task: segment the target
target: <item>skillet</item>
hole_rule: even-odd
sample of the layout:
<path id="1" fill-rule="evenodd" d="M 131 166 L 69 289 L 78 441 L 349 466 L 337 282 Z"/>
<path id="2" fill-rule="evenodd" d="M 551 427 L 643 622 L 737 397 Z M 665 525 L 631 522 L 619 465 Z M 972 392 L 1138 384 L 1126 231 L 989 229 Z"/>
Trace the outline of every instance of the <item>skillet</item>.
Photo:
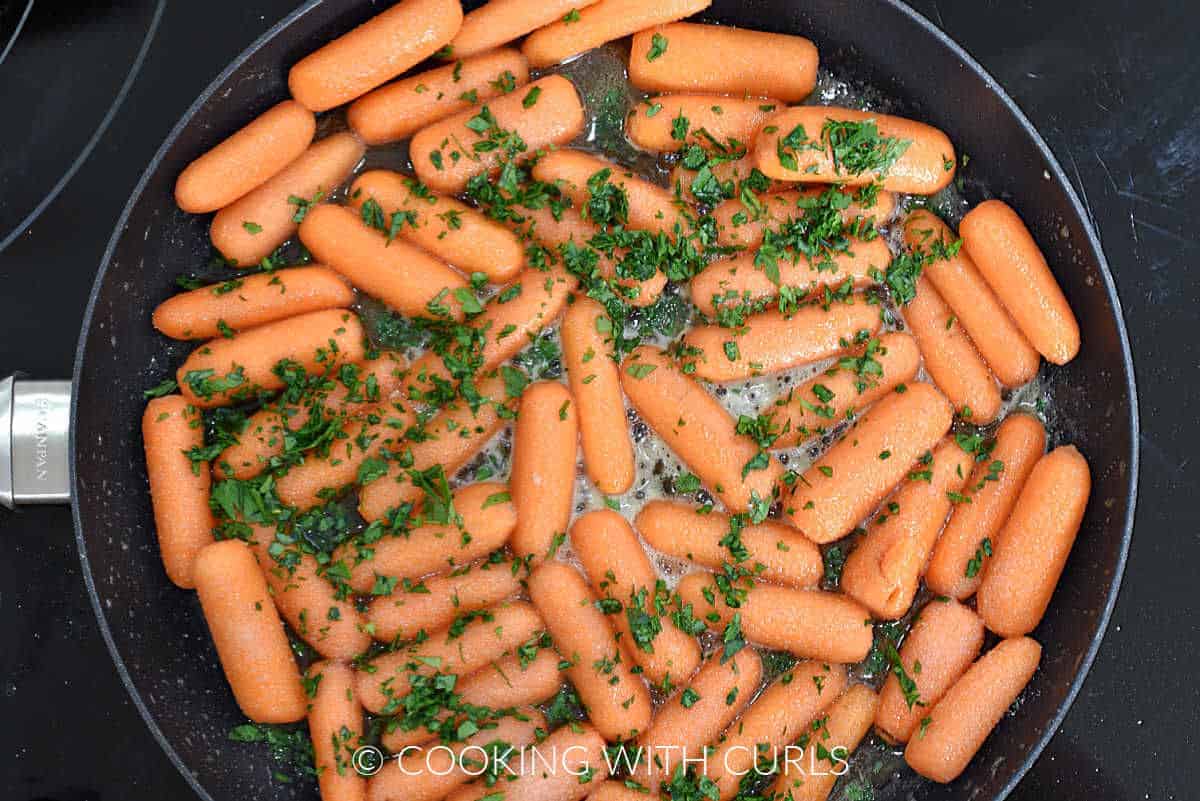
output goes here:
<path id="1" fill-rule="evenodd" d="M 150 164 L 124 210 L 95 283 L 79 341 L 70 411 L 70 485 L 81 561 L 98 620 L 120 675 L 153 734 L 202 799 L 316 798 L 308 783 L 278 784 L 262 750 L 229 741 L 228 732 L 242 721 L 224 681 L 194 594 L 180 591 L 167 581 L 158 556 L 140 441 L 141 391 L 168 376 L 190 348 L 161 338 L 148 326 L 149 311 L 175 289 L 174 278 L 208 261 L 207 219 L 183 214 L 172 204 L 173 183 L 185 164 L 286 95 L 286 69 L 299 58 L 381 10 L 383 3 L 311 0 L 265 34 L 227 68 L 184 115 Z M 945 787 L 917 781 L 903 771 L 876 795 L 881 799 L 1002 799 L 1013 789 L 1056 730 L 1096 656 L 1117 592 L 1132 531 L 1138 460 L 1137 408 L 1130 351 L 1116 292 L 1095 232 L 1060 167 L 1032 126 L 990 76 L 937 29 L 897 0 L 718 0 L 701 18 L 756 29 L 802 34 L 816 41 L 824 67 L 854 83 L 872 86 L 894 103 L 895 112 L 925 120 L 945 130 L 971 162 L 963 192 L 972 204 L 996 195 L 1020 210 L 1052 265 L 1082 325 L 1084 350 L 1066 368 L 1043 368 L 1044 390 L 1052 408 L 1051 445 L 1072 440 L 1088 456 L 1094 471 L 1093 495 L 1081 532 L 1046 618 L 1034 635 L 1046 646 L 1042 667 L 1012 714 L 1006 717 L 961 778 Z M 0 385 L 0 417 L 7 401 Z M 1 455 L 18 465 L 18 452 Z"/>

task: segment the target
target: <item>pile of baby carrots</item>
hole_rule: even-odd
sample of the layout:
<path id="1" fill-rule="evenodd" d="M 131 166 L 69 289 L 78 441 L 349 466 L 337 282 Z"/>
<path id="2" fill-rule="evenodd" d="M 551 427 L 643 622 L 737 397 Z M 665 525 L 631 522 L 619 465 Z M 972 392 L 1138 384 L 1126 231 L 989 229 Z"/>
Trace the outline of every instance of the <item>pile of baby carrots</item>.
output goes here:
<path id="1" fill-rule="evenodd" d="M 849 108 L 803 105 L 817 83 L 818 51 L 806 38 L 679 21 L 706 8 L 709 0 L 493 0 L 464 16 L 457 0 L 404 0 L 291 66 L 291 96 L 195 160 L 175 185 L 180 209 L 212 216 L 211 239 L 232 277 L 171 296 L 153 312 L 153 326 L 170 338 L 202 341 L 147 404 L 142 426 L 158 539 L 170 581 L 196 592 L 236 702 L 251 721 L 308 724 L 324 801 L 621 801 L 625 799 L 824 799 L 871 728 L 923 776 L 946 783 L 958 777 L 1035 673 L 1042 648 L 1030 637 L 1047 609 L 1084 515 L 1091 485 L 1086 459 L 1070 444 L 1051 449 L 1036 414 L 1005 410 L 1004 395 L 1079 352 L 1079 325 L 1032 235 L 1011 207 L 992 199 L 968 211 L 955 231 L 923 202 L 952 183 L 959 160 L 947 135 L 921 122 Z M 571 145 L 589 120 L 573 81 L 546 69 L 630 35 L 627 75 L 646 94 L 625 120 L 628 140 L 672 166 L 669 187 Z M 589 510 L 576 493 L 581 481 L 614 498 L 657 481 L 635 457 L 634 431 L 644 423 L 686 469 L 671 479 L 677 499 Z M 715 387 L 803 369 L 806 377 L 753 416 L 731 414 Z M 387 349 L 357 311 L 363 296 L 382 303 L 416 335 L 411 348 Z M 692 322 L 664 347 L 644 342 L 647 315 L 669 300 L 685 302 Z M 557 769 L 506 772 L 498 747 L 570 755 Z M 357 169 L 368 150 L 406 142 L 412 173 Z M 550 340 L 566 377 L 529 375 L 522 353 Z M 509 471 L 479 468 L 478 454 L 511 427 Z M 354 753 L 369 742 L 394 755 L 368 779 Z M 848 669 L 876 651 L 885 667 L 872 687 Z M 782 450 L 823 447 L 805 471 L 786 469 Z M 812 761 L 763 764 L 765 755 L 793 745 L 811 750 Z M 619 770 L 606 758 L 617 748 L 651 755 Z M 299 668 L 288 631 L 321 659 Z M 685 567 L 676 583 L 659 572 L 664 559 Z M 286 266 L 279 254 L 298 241 L 301 256 Z"/>

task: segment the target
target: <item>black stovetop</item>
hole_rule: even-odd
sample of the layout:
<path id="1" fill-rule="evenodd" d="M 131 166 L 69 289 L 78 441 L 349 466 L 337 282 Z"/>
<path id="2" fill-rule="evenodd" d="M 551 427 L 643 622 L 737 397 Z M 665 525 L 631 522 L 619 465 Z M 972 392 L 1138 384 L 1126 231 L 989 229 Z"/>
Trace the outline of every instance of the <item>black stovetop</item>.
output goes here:
<path id="1" fill-rule="evenodd" d="M 1143 423 L 1142 481 L 1132 553 L 1116 612 L 1095 666 L 1065 724 L 1013 798 L 1106 801 L 1194 798 L 1199 771 L 1192 740 L 1200 722 L 1200 686 L 1189 673 L 1200 636 L 1192 610 L 1200 552 L 1196 413 L 1200 392 L 1196 302 L 1200 295 L 1200 112 L 1194 88 L 1200 84 L 1200 10 L 1193 0 L 972 0 L 917 0 L 913 4 L 977 57 L 1021 105 L 1050 144 L 1090 208 L 1117 281 L 1134 349 Z M 12 101 L 17 84 L 43 88 L 42 107 L 70 112 L 18 130 L 7 120 L 0 128 L 0 221 L 19 218 L 50 198 L 43 213 L 0 254 L 0 371 L 22 370 L 43 379 L 69 376 L 86 296 L 112 227 L 144 166 L 183 111 L 229 60 L 295 5 L 295 0 L 128 0 L 104 3 L 39 0 L 0 76 L 4 118 L 38 107 Z M 77 563 L 69 509 L 43 507 L 0 518 L 0 801 L 187 798 L 191 793 L 148 733 L 121 685 L 98 633 Z M 146 42 L 144 59 L 110 125 L 103 118 Z M 0 40 L 7 34 L 15 9 L 28 1 L 0 0 Z M 51 194 L 95 136 L 95 146 L 59 194 Z M 23 129 L 26 143 L 8 151 Z M 70 99 L 49 103 L 53 91 Z"/>

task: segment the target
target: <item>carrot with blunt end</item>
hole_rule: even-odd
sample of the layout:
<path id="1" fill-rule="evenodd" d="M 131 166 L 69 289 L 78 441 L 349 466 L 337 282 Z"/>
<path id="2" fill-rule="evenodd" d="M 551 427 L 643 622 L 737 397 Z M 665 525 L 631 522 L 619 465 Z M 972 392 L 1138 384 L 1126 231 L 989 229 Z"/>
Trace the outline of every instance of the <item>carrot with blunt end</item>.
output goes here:
<path id="1" fill-rule="evenodd" d="M 514 529 L 518 516 L 504 484 L 480 482 L 455 490 L 449 501 L 454 513 L 449 520 L 430 520 L 419 514 L 415 516 L 417 524 L 414 528 L 388 536 L 361 548 L 349 543 L 336 550 L 333 559 L 344 561 L 350 566 L 349 585 L 358 593 L 370 593 L 378 576 L 415 581 L 430 574 L 447 572 L 484 557 L 505 545 Z"/>
<path id="2" fill-rule="evenodd" d="M 578 284 L 578 278 L 556 265 L 545 271 L 531 267 L 521 271 L 514 282 L 507 285 L 488 301 L 482 312 L 468 321 L 467 325 L 481 333 L 482 353 L 470 352 L 469 357 L 481 359 L 475 374 L 487 375 L 528 345 L 537 334 L 556 320 L 566 305 L 568 297 Z M 409 386 L 410 395 L 439 391 L 438 379 L 456 386 L 457 382 L 446 364 L 446 356 L 428 350 L 424 355 L 415 361 L 410 371 Z M 490 397 L 503 398 L 503 391 Z M 450 356 L 462 355 L 453 349 Z"/>
<path id="3" fill-rule="evenodd" d="M 380 467 L 383 452 L 395 450 L 402 441 L 402 435 L 415 421 L 415 415 L 409 410 L 395 403 L 370 411 L 360 417 L 350 418 L 345 422 L 330 444 L 328 453 L 310 451 L 300 463 L 290 468 L 276 480 L 276 490 L 283 504 L 302 510 L 306 510 L 327 502 L 331 493 L 337 494 L 350 485 L 366 481 L 363 471 L 363 466 Z"/>
<path id="4" fill-rule="evenodd" d="M 228 339 L 215 339 L 193 350 L 175 375 L 181 391 L 196 406 L 210 408 L 254 397 L 256 392 L 283 389 L 284 381 L 274 370 L 281 361 L 294 362 L 310 374 L 332 373 L 340 364 L 361 361 L 365 356 L 364 331 L 357 315 L 345 309 L 331 309 L 304 314 L 256 327 Z"/>
<path id="5" fill-rule="evenodd" d="M 786 188 L 786 184 L 777 182 L 755 173 L 756 169 L 752 156 L 748 155 L 737 156 L 743 151 L 739 148 L 722 156 L 722 160 L 709 160 L 708 166 L 713 178 L 723 186 L 732 185 L 735 191 L 740 191 L 741 186 L 748 181 L 752 191 L 779 191 Z M 669 190 L 687 200 L 698 203 L 702 202 L 691 188 L 699 177 L 699 170 L 689 169 L 683 161 L 679 159 L 671 169 L 669 176 Z M 704 179 L 699 186 L 705 187 L 708 179 Z"/>
<path id="6" fill-rule="evenodd" d="M 295 234 L 304 211 L 312 204 L 327 196 L 344 182 L 365 154 L 365 145 L 351 133 L 338 133 L 317 141 L 272 178 L 216 213 L 211 223 L 210 236 L 214 247 L 236 267 L 249 268 L 260 263 Z"/>
<path id="7" fill-rule="evenodd" d="M 729 247 L 741 246 L 752 250 L 762 243 L 766 230 L 773 230 L 790 221 L 803 218 L 806 209 L 801 203 L 810 203 L 828 191 L 845 196 L 847 200 L 839 199 L 838 203 L 849 202 L 840 214 L 844 225 L 853 226 L 859 219 L 878 227 L 890 221 L 895 212 L 897 202 L 894 193 L 882 191 L 866 194 L 862 190 L 852 192 L 841 188 L 817 186 L 802 190 L 783 190 L 756 196 L 757 204 L 748 205 L 742 198 L 735 197 L 721 202 L 711 211 L 717 227 L 717 241 L 719 245 Z"/>
<path id="8" fill-rule="evenodd" d="M 836 362 L 825 371 L 780 397 L 763 410 L 763 414 L 777 414 L 775 422 L 782 432 L 772 447 L 779 448 L 795 446 L 815 436 L 822 435 L 844 420 L 849 420 L 876 401 L 915 378 L 921 362 L 921 356 L 915 340 L 907 333 L 889 332 L 872 339 Z"/>
<path id="9" fill-rule="evenodd" d="M 517 601 L 494 607 L 467 620 L 465 626 L 449 628 L 430 633 L 425 640 L 413 643 L 400 650 L 381 655 L 371 662 L 372 670 L 357 672 L 356 687 L 365 709 L 376 714 L 391 714 L 404 708 L 404 700 L 411 690 L 413 681 L 438 674 L 445 675 L 466 676 L 508 655 L 540 634 L 546 628 L 542 618 L 530 604 Z"/>
<path id="10" fill-rule="evenodd" d="M 984 624 L 973 611 L 952 600 L 933 600 L 921 610 L 898 653 L 908 686 L 903 686 L 896 672 L 890 672 L 881 691 L 880 702 L 874 721 L 880 732 L 892 742 L 908 742 L 925 716 L 978 657 L 984 638 Z"/>
<path id="11" fill-rule="evenodd" d="M 647 728 L 652 716 L 650 695 L 642 679 L 630 671 L 635 666 L 625 646 L 617 640 L 606 616 L 597 606 L 597 600 L 578 571 L 563 563 L 548 562 L 535 569 L 527 581 L 532 602 L 543 614 L 557 650 L 570 665 L 564 670 L 578 691 L 592 724 L 609 740 L 628 739 Z"/>
<path id="12" fill-rule="evenodd" d="M 486 782 L 477 782 L 447 797 L 445 801 L 499 801 L 500 795 L 507 801 L 581 801 L 602 784 L 609 775 L 608 763 L 605 755 L 606 741 L 596 729 L 586 724 L 574 724 L 561 727 L 539 744 L 536 752 L 528 756 L 524 762 L 528 769 L 521 770 L 522 759 L 514 758 L 510 760 L 507 772 L 502 772 L 496 785 L 488 786 Z"/>
<path id="13" fill-rule="evenodd" d="M 872 629 L 863 623 L 870 617 L 865 608 L 845 596 L 813 589 L 794 589 L 743 579 L 734 582 L 734 591 L 739 597 L 741 607 L 729 607 L 712 574 L 701 572 L 685 576 L 679 583 L 677 591 L 684 604 L 691 604 L 696 618 L 704 621 L 711 628 L 740 629 L 746 640 L 772 648 L 786 650 L 798 656 L 849 665 L 866 657 L 872 645 Z M 736 616 L 740 626 L 732 626 Z"/>
<path id="14" fill-rule="evenodd" d="M 373 599 L 365 616 L 372 627 L 371 636 L 382 642 L 413 639 L 422 631 L 433 631 L 450 625 L 457 616 L 470 613 L 496 604 L 517 593 L 520 588 L 520 582 L 510 561 L 481 560 L 455 569 L 447 575 L 428 578 L 411 587 L 394 590 L 391 596 Z"/>
<path id="15" fill-rule="evenodd" d="M 195 558 L 193 570 L 196 591 L 225 675 L 240 709 L 251 720 L 262 723 L 289 723 L 304 719 L 308 703 L 284 628 L 272 602 L 268 586 L 252 550 L 241 540 L 228 540 L 207 545 Z"/>
<path id="16" fill-rule="evenodd" d="M 769 178 L 808 183 L 840 183 L 852 187 L 880 182 L 886 191 L 923 195 L 930 195 L 946 187 L 955 176 L 956 157 L 953 145 L 942 131 L 921 122 L 893 116 L 829 106 L 792 107 L 769 118 L 755 139 L 753 150 L 756 167 Z"/>
<path id="17" fill-rule="evenodd" d="M 880 307 L 867 302 L 863 295 L 851 295 L 844 302 L 836 301 L 826 308 L 814 303 L 805 305 L 793 313 L 771 310 L 747 317 L 740 328 L 732 329 L 718 325 L 694 326 L 683 338 L 685 364 L 694 364 L 696 377 L 707 381 L 726 382 L 741 380 L 757 375 L 775 373 L 845 353 L 856 344 L 864 342 L 878 331 L 881 325 Z"/>
<path id="18" fill-rule="evenodd" d="M 682 504 L 663 501 L 651 501 L 643 506 L 635 520 L 637 530 L 653 548 L 671 555 L 688 559 L 710 569 L 720 570 L 731 561 L 731 551 L 724 541 L 735 528 L 730 516 L 714 511 L 705 511 Z M 745 554 L 742 563 L 757 576 L 765 580 L 797 588 L 815 587 L 823 575 L 822 556 L 816 546 L 789 526 L 768 520 L 758 524 L 747 524 L 738 529 L 738 537 Z"/>
<path id="19" fill-rule="evenodd" d="M 393 220 L 397 221 L 396 233 L 399 237 L 418 246 L 467 274 L 482 273 L 493 283 L 506 282 L 515 277 L 525 264 L 525 247 L 516 234 L 472 207 L 452 198 L 434 193 L 402 174 L 384 170 L 371 170 L 357 177 L 349 191 L 350 204 L 361 211 L 373 199 L 390 231 Z"/>
<path id="20" fill-rule="evenodd" d="M 450 42 L 462 23 L 463 15 L 459 0 L 403 0 L 307 56 L 293 66 L 288 75 L 288 85 L 293 97 L 312 111 L 325 111 L 354 99 L 392 79 L 430 56 Z"/>
<path id="21" fill-rule="evenodd" d="M 769 759 L 785 752 L 785 748 L 808 731 L 813 720 L 842 693 L 847 681 L 845 667 L 804 661 L 762 692 L 736 723 L 724 734 L 707 764 L 705 773 L 717 783 L 720 800 L 725 801 L 736 795 L 743 780 L 755 775 L 757 761 L 762 757 Z"/>
<path id="22" fill-rule="evenodd" d="M 587 219 L 595 219 L 591 200 L 606 184 L 623 192 L 626 203 L 622 216 L 611 222 L 624 224 L 627 228 L 674 235 L 677 230 L 687 232 L 687 220 L 670 191 L 637 176 L 619 164 L 578 150 L 564 149 L 548 153 L 533 166 L 532 173 L 534 178 L 547 183 L 555 183 Z"/>
<path id="23" fill-rule="evenodd" d="M 367 780 L 369 801 L 439 801 L 488 770 L 501 768 L 488 747 L 495 742 L 505 744 L 499 750 L 500 756 L 511 747 L 513 757 L 523 748 L 536 742 L 539 732 L 547 731 L 547 721 L 536 708 L 514 709 L 514 714 L 486 724 L 475 733 L 459 742 L 408 751 L 387 762 L 382 769 Z"/>
<path id="24" fill-rule="evenodd" d="M 454 689 L 463 708 L 484 707 L 499 710 L 541 703 L 555 695 L 562 685 L 559 667 L 560 657 L 550 649 L 540 649 L 532 660 L 527 661 L 518 655 L 506 656 L 457 681 Z M 436 738 L 440 729 L 431 732 L 427 725 L 425 710 L 415 710 L 415 719 L 408 719 L 402 714 L 396 715 L 394 727 L 386 727 L 381 738 L 382 745 L 391 753 L 400 753 L 405 747 L 422 744 Z M 450 712 L 436 719 L 434 727 L 451 726 L 457 731 L 459 720 Z"/>
<path id="25" fill-rule="evenodd" d="M 765 454 L 749 436 L 736 434 L 736 423 L 726 410 L 661 349 L 644 346 L 634 349 L 621 366 L 621 382 L 627 396 L 640 415 L 727 508 L 735 512 L 746 512 L 753 503 L 769 502 L 783 473 L 782 465 Z"/>
<path id="26" fill-rule="evenodd" d="M 612 324 L 603 306 L 586 296 L 578 296 L 565 313 L 560 333 L 564 362 L 571 392 L 578 406 L 580 438 L 586 472 L 597 489 L 608 495 L 622 494 L 632 486 L 637 471 L 628 428 L 618 366 L 614 360 Z"/>
<path id="27" fill-rule="evenodd" d="M 450 55 L 457 58 L 464 58 L 513 41 L 531 32 L 562 19 L 576 11 L 592 5 L 598 0 L 490 0 L 486 3 L 465 15 L 461 28 L 450 44 Z"/>
<path id="28" fill-rule="evenodd" d="M 914 251 L 929 253 L 933 256 L 924 266 L 923 273 L 951 309 L 994 374 L 1007 387 L 1021 386 L 1034 378 L 1040 365 L 1040 356 L 1020 331 L 948 226 L 932 213 L 924 210 L 916 210 L 907 217 L 904 224 L 905 244 Z"/>
<path id="29" fill-rule="evenodd" d="M 988 562 L 976 599 L 977 609 L 988 628 L 1003 637 L 1021 636 L 1034 630 L 1044 614 L 1064 568 L 1084 516 L 1091 488 L 1090 470 L 1087 461 L 1073 445 L 1058 447 L 1041 458 L 1032 468 Z"/>
<path id="30" fill-rule="evenodd" d="M 629 80 L 637 87 L 650 92 L 703 92 L 741 96 L 766 96 L 778 98 L 785 103 L 800 102 L 812 92 L 817 78 L 818 53 L 814 43 L 802 37 L 707 24 L 680 22 L 641 30 L 633 36 L 629 65 Z"/>
<path id="31" fill-rule="evenodd" d="M 276 609 L 292 629 L 324 657 L 348 661 L 370 648 L 371 638 L 363 629 L 364 618 L 357 610 L 352 599 L 339 599 L 337 590 L 320 570 L 316 557 L 293 548 L 284 550 L 290 563 L 282 564 L 271 555 L 276 539 L 275 528 L 252 524 L 253 539 L 250 544 L 267 581 Z M 299 558 L 294 564 L 289 560 L 298 552 Z"/>
<path id="32" fill-rule="evenodd" d="M 654 3 L 646 3 L 639 0 L 601 0 L 597 3 L 582 9 L 575 20 L 561 20 L 534 32 L 525 40 L 522 50 L 536 69 L 551 66 L 609 42 L 659 24 L 675 21 L 699 12 L 711 5 L 711 0 L 666 0 Z"/>
<path id="33" fill-rule="evenodd" d="M 905 751 L 905 760 L 916 772 L 936 782 L 947 783 L 959 776 L 1033 676 L 1040 660 L 1041 646 L 1031 638 L 1021 637 L 1002 641 L 973 665 L 926 715 L 928 722 L 910 740 Z"/>
<path id="34" fill-rule="evenodd" d="M 381 519 L 390 511 L 408 503 L 416 503 L 424 492 L 411 478 L 441 465 L 443 475 L 450 479 L 501 430 L 513 416 L 515 404 L 512 399 L 507 399 L 503 379 L 494 374 L 479 381 L 477 388 L 483 401 L 475 409 L 463 399 L 452 401 L 423 427 L 423 438 L 411 444 L 406 443 L 396 448 L 399 459 L 392 458 L 386 475 L 362 487 L 359 496 L 359 513 L 369 521 Z"/>
<path id="35" fill-rule="evenodd" d="M 467 281 L 447 264 L 398 239 L 389 240 L 385 234 L 366 225 L 359 215 L 342 206 L 323 204 L 308 211 L 300 228 L 300 239 L 317 259 L 327 264 L 361 290 L 408 316 L 443 318 L 461 321 L 464 315 L 463 304 L 475 300 Z"/>
<path id="36" fill-rule="evenodd" d="M 566 387 L 558 382 L 542 381 L 528 386 L 522 394 L 513 436 L 510 484 L 513 502 L 517 512 L 517 523 L 512 535 L 512 547 L 515 554 L 529 563 L 551 558 L 565 537 L 574 499 L 578 437 L 578 416 L 574 400 Z"/>
<path id="37" fill-rule="evenodd" d="M 587 801 L 660 801 L 659 796 L 641 789 L 635 789 L 627 786 L 625 782 L 610 780 L 600 785 L 587 797 Z"/>
<path id="38" fill-rule="evenodd" d="M 285 454 L 288 433 L 298 432 L 308 424 L 313 410 L 319 406 L 329 414 L 345 414 L 354 416 L 373 411 L 382 406 L 395 412 L 397 407 L 385 405 L 397 403 L 402 374 L 408 365 L 403 358 L 393 353 L 384 353 L 381 357 L 358 365 L 351 380 L 340 375 L 328 381 L 329 391 L 315 391 L 300 401 L 303 405 L 294 405 L 285 397 L 265 406 L 250 416 L 238 436 L 238 441 L 223 450 L 214 465 L 214 473 L 221 478 L 249 479 L 267 468 L 276 466 L 275 458 Z"/>
<path id="39" fill-rule="evenodd" d="M 744 145 L 750 141 L 767 116 L 785 104 L 770 98 L 755 98 L 727 97 L 704 94 L 673 94 L 653 96 L 644 101 L 648 109 L 657 109 L 652 117 L 641 103 L 630 113 L 626 126 L 626 134 L 633 143 L 642 149 L 657 152 L 675 152 L 688 140 L 704 146 L 711 146 L 710 137 L 725 147 L 732 140 Z M 674 136 L 674 120 L 680 117 L 688 120 L 688 136 L 683 142 Z"/>
<path id="40" fill-rule="evenodd" d="M 889 490 L 905 477 L 919 457 L 932 448 L 949 430 L 952 420 L 950 404 L 928 383 L 914 383 L 874 404 L 864 416 L 784 493 L 783 504 L 785 518 L 813 541 L 822 544 L 842 538 L 877 507 Z"/>
<path id="41" fill-rule="evenodd" d="M 999 413 L 1002 402 L 1000 391 L 992 374 L 957 318 L 928 279 L 923 276 L 917 280 L 915 296 L 903 309 L 904 318 L 916 339 L 922 355 L 924 366 L 933 381 L 952 403 L 960 416 L 973 422 L 984 424 L 993 421 Z"/>
<path id="42" fill-rule="evenodd" d="M 183 340 L 216 338 L 231 330 L 236 331 L 310 312 L 350 306 L 356 300 L 352 289 L 336 272 L 317 265 L 257 274 L 174 295 L 155 308 L 152 319 L 154 327 L 167 336 Z"/>
<path id="43" fill-rule="evenodd" d="M 1080 347 L 1080 328 L 1067 300 L 1030 232 L 1013 209 L 1001 201 L 991 199 L 967 213 L 960 224 L 960 233 L 966 250 L 1029 342 L 1049 361 L 1062 365 L 1074 358 Z"/>
<path id="44" fill-rule="evenodd" d="M 588 248 L 590 240 L 599 233 L 599 229 L 573 209 L 568 207 L 556 212 L 548 206 L 539 209 L 525 210 L 521 212 L 528 223 L 526 230 L 529 236 L 553 252 L 553 257 L 557 259 L 564 245 L 571 243 L 577 248 Z M 618 277 L 618 262 L 627 256 L 628 250 L 615 249 L 611 258 L 598 250 L 593 249 L 597 256 L 595 270 L 603 278 L 615 278 L 621 298 L 633 306 L 643 307 L 654 303 L 659 297 L 667 282 L 666 275 L 660 271 L 645 280 L 639 280 L 633 277 Z"/>
<path id="45" fill-rule="evenodd" d="M 448 194 L 458 194 L 464 190 L 471 178 L 497 170 L 503 161 L 513 158 L 524 159 L 552 146 L 566 144 L 582 131 L 584 114 L 577 90 L 570 80 L 560 75 L 550 75 L 533 82 L 512 93 L 495 98 L 479 108 L 463 111 L 433 123 L 417 132 L 412 138 L 409 148 L 415 172 L 420 181 L 436 191 Z"/>
<path id="46" fill-rule="evenodd" d="M 183 396 L 172 395 L 153 399 L 148 403 L 143 416 L 142 432 L 156 533 L 165 570 L 171 581 L 182 589 L 194 588 L 193 563 L 198 553 L 213 541 L 214 518 L 210 506 L 211 473 L 207 462 L 193 462 L 187 453 L 204 447 L 204 427 L 200 413 Z"/>
<path id="47" fill-rule="evenodd" d="M 354 753 L 362 743 L 363 727 L 363 711 L 355 693 L 354 671 L 347 665 L 331 661 L 313 663 L 306 672 L 311 686 L 315 686 L 308 717 L 308 724 L 318 782 L 322 801 L 363 801 L 366 797 L 366 781 L 356 768 L 353 761 Z"/>
<path id="48" fill-rule="evenodd" d="M 298 103 L 289 99 L 269 109 L 247 125 L 190 163 L 175 182 L 175 200 L 183 211 L 200 214 L 215 211 L 232 203 L 272 177 L 301 155 L 312 141 L 316 128 L 315 115 Z"/>
<path id="49" fill-rule="evenodd" d="M 347 120 L 351 128 L 369 145 L 380 145 L 402 140 L 435 121 L 512 91 L 529 82 L 528 62 L 517 50 L 500 49 L 426 71 L 381 87 L 355 101 L 347 109 Z"/>
<path id="50" fill-rule="evenodd" d="M 797 801 L 826 801 L 832 788 L 847 768 L 846 763 L 869 730 L 880 699 L 870 687 L 860 684 L 852 685 L 825 710 L 823 724 L 801 738 L 803 752 L 798 760 L 786 758 L 782 761 L 779 775 L 772 786 L 775 799 Z"/>
<path id="51" fill-rule="evenodd" d="M 780 277 L 777 283 L 761 263 L 758 253 L 746 253 L 714 261 L 691 278 L 690 291 L 693 301 L 703 313 L 719 320 L 726 314 L 742 315 L 745 309 L 754 312 L 775 301 L 785 291 L 795 298 L 829 289 L 841 289 L 848 281 L 853 288 L 862 288 L 872 283 L 872 272 L 886 268 L 892 258 L 887 243 L 880 237 L 868 240 L 850 239 L 847 250 L 830 252 L 826 261 L 823 257 L 813 261 L 797 254 L 795 260 L 786 254 L 774 263 Z"/>
<path id="52" fill-rule="evenodd" d="M 903 616 L 911 606 L 919 585 L 921 574 L 953 505 L 952 499 L 966 503 L 961 493 L 973 461 L 972 456 L 961 448 L 954 439 L 946 439 L 913 466 L 904 482 L 884 503 L 877 516 L 868 524 L 866 536 L 862 538 L 845 562 L 840 585 L 843 592 L 866 606 L 875 618 L 894 620 Z"/>
<path id="53" fill-rule="evenodd" d="M 999 426 L 989 452 L 980 451 L 981 457 L 967 482 L 964 493 L 971 501 L 957 505 L 931 556 L 924 578 L 929 587 L 936 592 L 961 601 L 975 594 L 981 582 L 987 561 L 1031 471 L 1045 451 L 1046 433 L 1042 423 L 1031 415 L 1016 413 L 1008 416 Z"/>
<path id="54" fill-rule="evenodd" d="M 693 766 L 709 744 L 714 742 L 748 705 L 753 698 L 763 674 L 762 660 L 753 650 L 745 649 L 725 660 L 719 651 L 705 662 L 683 691 L 675 694 L 659 708 L 651 726 L 637 741 L 637 747 L 643 750 L 632 773 L 635 780 L 656 792 L 662 782 L 668 781 L 685 757 Z"/>
<path id="55" fill-rule="evenodd" d="M 589 578 L 594 592 L 608 601 L 616 601 L 617 610 L 610 619 L 617 631 L 617 637 L 650 682 L 660 686 L 671 686 L 687 680 L 698 667 L 701 657 L 700 648 L 695 639 L 664 620 L 656 611 L 658 577 L 637 536 L 624 518 L 611 510 L 598 510 L 583 515 L 573 523 L 570 535 L 573 548 Z"/>

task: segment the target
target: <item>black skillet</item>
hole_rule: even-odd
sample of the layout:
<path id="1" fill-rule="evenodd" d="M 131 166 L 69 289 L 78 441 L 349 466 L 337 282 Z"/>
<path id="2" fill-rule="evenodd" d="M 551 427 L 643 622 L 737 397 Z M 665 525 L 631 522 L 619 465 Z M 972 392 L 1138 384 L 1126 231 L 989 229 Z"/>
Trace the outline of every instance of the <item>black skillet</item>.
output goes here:
<path id="1" fill-rule="evenodd" d="M 70 463 L 77 535 L 84 572 L 101 627 L 119 672 L 154 736 L 203 799 L 315 798 L 308 783 L 274 783 L 262 751 L 229 741 L 229 729 L 242 721 L 224 681 L 193 593 L 179 591 L 166 580 L 155 543 L 139 431 L 143 390 L 169 375 L 187 349 L 156 334 L 149 325 L 149 311 L 175 289 L 174 278 L 208 260 L 207 219 L 178 212 L 171 199 L 174 180 L 186 163 L 286 95 L 286 71 L 297 59 L 379 11 L 385 2 L 313 0 L 268 31 L 225 70 L 185 114 L 152 161 L 124 211 L 95 284 L 82 331 L 75 369 Z M 1093 661 L 1117 594 L 1132 529 L 1138 460 L 1138 419 L 1130 350 L 1115 290 L 1095 233 L 1057 161 L 1021 112 L 980 66 L 935 27 L 897 0 L 717 0 L 704 19 L 758 29 L 807 35 L 818 44 L 824 65 L 842 77 L 876 87 L 898 104 L 897 111 L 943 128 L 971 160 L 964 194 L 972 203 L 998 195 L 1020 210 L 1047 256 L 1083 327 L 1083 351 L 1065 368 L 1043 368 L 1046 390 L 1053 408 L 1052 439 L 1077 443 L 1094 467 L 1094 490 L 1087 516 L 1050 610 L 1035 635 L 1046 646 L 1043 664 L 1028 691 L 959 780 L 945 787 L 898 777 L 879 798 L 1001 799 L 1013 789 L 1059 725 Z"/>

